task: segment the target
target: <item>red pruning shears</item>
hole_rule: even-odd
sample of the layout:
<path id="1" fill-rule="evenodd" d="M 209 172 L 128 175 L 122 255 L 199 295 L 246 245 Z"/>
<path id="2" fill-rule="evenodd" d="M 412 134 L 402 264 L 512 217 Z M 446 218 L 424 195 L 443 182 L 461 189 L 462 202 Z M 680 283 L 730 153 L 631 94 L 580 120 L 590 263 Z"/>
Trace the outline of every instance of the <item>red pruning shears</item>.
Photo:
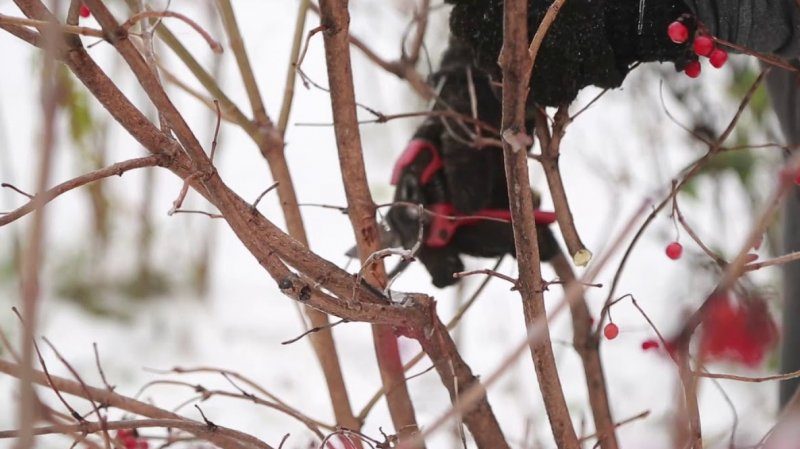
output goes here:
<path id="1" fill-rule="evenodd" d="M 484 209 L 471 214 L 465 214 L 457 211 L 452 203 L 438 203 L 427 206 L 428 211 L 432 214 L 429 229 L 425 244 L 430 247 L 437 248 L 445 247 L 450 243 L 458 228 L 475 224 L 483 220 L 506 221 L 511 222 L 511 215 L 509 210 L 501 209 Z M 396 162 L 393 169 L 391 183 L 397 185 L 405 169 L 417 160 L 420 155 L 426 151 L 430 152 L 430 161 L 422 170 L 419 179 L 421 185 L 425 185 L 430 182 L 439 170 L 443 169 L 443 163 L 438 150 L 434 144 L 424 139 L 414 139 L 408 145 Z M 536 224 L 549 225 L 556 221 L 555 213 L 536 209 L 534 213 Z"/>

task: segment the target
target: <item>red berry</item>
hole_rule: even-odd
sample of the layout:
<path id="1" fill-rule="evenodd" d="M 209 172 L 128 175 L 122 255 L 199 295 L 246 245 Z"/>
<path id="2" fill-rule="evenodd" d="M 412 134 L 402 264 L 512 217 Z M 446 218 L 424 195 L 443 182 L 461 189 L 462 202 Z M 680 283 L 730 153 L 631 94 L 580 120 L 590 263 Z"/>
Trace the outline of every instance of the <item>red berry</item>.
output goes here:
<path id="1" fill-rule="evenodd" d="M 84 18 L 88 18 L 91 14 L 90 9 L 84 4 L 82 4 L 79 9 L 79 13 L 80 17 Z"/>
<path id="2" fill-rule="evenodd" d="M 707 36 L 702 36 L 702 35 L 695 38 L 693 48 L 695 53 L 699 56 L 709 56 L 714 49 L 714 43 L 713 39 Z"/>
<path id="3" fill-rule="evenodd" d="M 679 259 L 682 254 L 683 248 L 681 244 L 677 242 L 671 242 L 666 248 L 666 254 L 670 259 L 675 260 Z"/>
<path id="4" fill-rule="evenodd" d="M 117 431 L 116 437 L 121 440 L 128 438 L 132 436 L 132 432 L 130 430 L 126 429 L 121 429 Z"/>
<path id="5" fill-rule="evenodd" d="M 128 438 L 123 439 L 123 443 L 126 449 L 137 449 L 137 441 L 136 439 L 132 437 L 128 437 Z"/>
<path id="6" fill-rule="evenodd" d="M 691 78 L 696 78 L 700 75 L 701 71 L 701 66 L 699 61 L 690 61 L 684 69 L 684 73 Z"/>
<path id="7" fill-rule="evenodd" d="M 149 444 L 147 440 L 143 439 L 139 439 L 137 442 L 137 449 L 149 449 Z"/>
<path id="8" fill-rule="evenodd" d="M 716 68 L 720 68 L 725 65 L 728 59 L 728 55 L 726 51 L 719 49 L 715 49 L 709 56 L 709 60 L 711 65 Z"/>
<path id="9" fill-rule="evenodd" d="M 608 340 L 612 340 L 616 338 L 619 334 L 619 329 L 617 325 L 613 323 L 609 323 L 604 327 L 603 331 L 604 335 Z"/>
<path id="10" fill-rule="evenodd" d="M 656 349 L 659 347 L 659 343 L 655 340 L 649 339 L 642 342 L 641 347 L 643 351 L 647 351 L 651 349 Z"/>
<path id="11" fill-rule="evenodd" d="M 684 24 L 679 21 L 673 21 L 668 27 L 667 33 L 671 41 L 677 44 L 681 44 L 685 43 L 688 39 L 689 35 L 689 30 Z"/>
<path id="12" fill-rule="evenodd" d="M 794 178 L 794 183 L 798 185 L 800 185 L 800 171 L 799 169 Z"/>
<path id="13" fill-rule="evenodd" d="M 751 263 L 759 259 L 759 255 L 754 253 L 750 253 L 746 255 L 745 259 L 745 263 Z"/>

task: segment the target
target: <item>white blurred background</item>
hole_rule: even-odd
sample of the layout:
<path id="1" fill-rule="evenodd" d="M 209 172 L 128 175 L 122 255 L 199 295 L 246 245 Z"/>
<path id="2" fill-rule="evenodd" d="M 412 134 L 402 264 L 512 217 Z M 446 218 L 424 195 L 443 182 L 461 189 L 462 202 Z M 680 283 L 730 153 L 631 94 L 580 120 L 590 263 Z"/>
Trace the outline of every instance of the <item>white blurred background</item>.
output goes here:
<path id="1" fill-rule="evenodd" d="M 109 218 L 107 248 L 99 252 L 92 199 L 85 189 L 68 193 L 48 205 L 42 318 L 38 333 L 48 337 L 89 383 L 99 384 L 91 343 L 97 342 L 107 377 L 120 393 L 132 395 L 149 380 L 171 378 L 230 390 L 230 385 L 218 375 L 169 376 L 150 373 L 143 368 L 210 366 L 239 371 L 313 418 L 333 422 L 324 382 L 307 338 L 290 345 L 280 344 L 304 331 L 298 311 L 221 221 L 197 215 L 166 215 L 182 184 L 166 170 L 133 171 L 103 183 Z M 719 132 L 732 116 L 741 96 L 742 80 L 752 76 L 753 62 L 735 57 L 735 67 L 713 72 L 709 66 L 698 82 L 675 74 L 671 66 L 649 66 L 636 70 L 621 89 L 608 93 L 571 126 L 564 141 L 561 163 L 577 226 L 589 248 L 599 254 L 645 200 L 661 201 L 673 177 L 705 150 L 666 116 L 665 107 L 686 125 L 701 123 Z M 650 417 L 618 429 L 624 448 L 669 448 L 670 419 L 678 401 L 675 369 L 667 357 L 639 346 L 654 335 L 629 302 L 623 301 L 611 311 L 622 335 L 601 345 L 615 418 L 620 420 L 650 409 Z M 665 334 L 675 331 L 686 312 L 703 300 L 715 281 L 706 259 L 685 233 L 680 234 L 687 254 L 678 262 L 664 256 L 664 247 L 675 238 L 675 227 L 664 211 L 635 250 L 617 292 L 633 294 Z M 747 232 L 753 211 L 772 185 L 772 169 L 780 154 L 760 149 L 698 178 L 690 195 L 680 195 L 682 210 L 701 237 L 723 254 L 731 255 Z M 0 74 L 0 181 L 34 191 L 41 120 L 38 77 L 42 55 L 7 33 L 0 33 L 4 66 Z M 287 139 L 287 155 L 301 203 L 345 205 L 332 127 L 300 125 L 332 122 L 328 94 L 299 83 Z M 297 6 L 295 0 L 237 0 L 233 3 L 269 114 L 275 118 L 280 107 Z M 518 294 L 495 279 L 454 333 L 462 353 L 477 375 L 489 372 L 525 333 Z M 102 148 L 107 164 L 143 155 L 143 151 L 76 82 L 75 88 L 87 101 L 89 136 L 80 141 L 70 136 L 71 111 L 61 110 L 53 185 L 88 170 Z M 488 395 L 513 448 L 553 447 L 530 359 L 526 353 Z M 402 34 L 412 19 L 413 0 L 351 0 L 352 32 L 387 60 L 399 57 Z M 313 436 L 298 422 L 251 403 L 216 398 L 200 404 L 207 416 L 218 424 L 243 430 L 276 445 L 284 434 L 292 433 L 286 448 L 307 447 Z M 265 163 L 252 141 L 238 127 L 223 123 L 216 163 L 224 180 L 241 196 L 253 199 L 273 182 Z M 333 329 L 353 406 L 357 412 L 378 388 L 380 382 L 368 325 L 349 323 Z M 419 121 L 414 119 L 362 126 L 366 164 L 373 195 L 378 203 L 391 201 L 390 170 Z M 425 105 L 404 82 L 378 68 L 353 49 L 354 73 L 358 101 L 387 114 L 423 110 Z M 741 445 L 755 444 L 774 418 L 776 384 L 722 383 L 740 417 L 736 440 Z M 569 316 L 560 316 L 551 326 L 560 373 L 574 421 L 581 433 L 591 433 L 591 422 L 579 358 L 571 346 Z M 348 262 L 343 253 L 355 242 L 347 217 L 334 210 L 308 206 L 302 209 L 312 250 L 344 267 Z M 28 231 L 29 218 L 0 228 L 0 328 L 18 345 L 20 327 L 10 309 L 19 302 L 18 275 L 14 260 L 14 244 Z M 184 23 L 166 22 L 209 70 L 219 63 L 218 82 L 242 110 L 250 110 L 231 52 L 216 57 Z M 735 415 L 714 383 L 701 382 L 701 407 L 704 431 L 711 447 L 726 447 Z M 422 266 L 414 265 L 395 283 L 395 289 L 434 294 L 445 320 L 474 289 L 481 279 L 466 279 L 459 288 L 434 289 Z M 420 425 L 424 427 L 449 407 L 449 399 L 435 372 L 409 381 Z M 99 43 L 89 50 L 135 103 L 153 112 L 127 68 L 107 44 Z M 172 86 L 169 93 L 199 137 L 210 146 L 215 117 L 204 105 Z M 170 8 L 192 17 L 224 43 L 215 9 L 204 0 L 173 0 Z M 433 11 L 425 45 L 434 68 L 446 43 L 448 7 Z M 141 396 L 168 410 L 196 395 L 190 388 L 165 385 L 149 388 Z M 747 114 L 739 138 L 755 143 L 775 140 L 771 115 Z M 0 376 L 0 429 L 15 428 L 16 381 Z M 321 36 L 313 37 L 302 69 L 314 80 L 327 86 Z M 383 401 L 368 417 L 363 432 L 375 437 L 393 428 Z M 776 292 L 778 270 L 765 270 L 753 278 L 776 311 L 781 309 Z M 613 262 L 598 278 L 606 287 L 588 291 L 590 308 L 597 317 L 616 266 Z M 188 85 L 202 88 L 165 46 L 157 47 L 160 58 Z M 0 192 L 0 212 L 14 209 L 26 199 L 6 188 Z M 283 226 L 275 194 L 270 194 L 259 207 L 266 216 Z M 455 433 L 439 432 L 428 447 L 460 447 Z M 532 180 L 549 205 L 542 171 L 532 163 Z M 39 438 L 39 447 L 67 447 L 70 441 L 56 437 Z M 143 215 L 151 222 L 152 245 L 142 245 Z M 403 339 L 400 347 L 406 360 L 418 352 L 416 343 Z M 591 87 L 582 93 L 574 107 L 579 109 L 599 93 Z M 187 207 L 211 211 L 199 196 L 190 192 Z M 734 365 L 715 365 L 712 371 L 757 374 Z M 0 13 L 22 16 L 10 0 L 0 0 Z M 68 378 L 68 371 L 49 353 L 49 369 Z M 208 265 L 208 291 L 202 291 L 198 268 Z M 561 298 L 561 290 L 556 285 L 545 295 L 550 306 Z M 470 259 L 468 268 L 490 267 L 495 261 Z M 506 258 L 500 270 L 514 276 L 515 264 Z M 180 412 L 197 419 L 197 410 L 186 405 Z M 319 25 L 310 13 L 306 29 Z M 150 2 L 156 10 L 166 6 L 161 0 Z M 424 360 L 412 374 L 431 366 Z M 424 59 L 418 70 L 429 73 Z M 674 93 L 686 94 L 681 105 Z M 545 279 L 556 276 L 547 267 Z M 152 181 L 151 201 L 145 200 Z M 97 26 L 91 18 L 81 24 Z"/>

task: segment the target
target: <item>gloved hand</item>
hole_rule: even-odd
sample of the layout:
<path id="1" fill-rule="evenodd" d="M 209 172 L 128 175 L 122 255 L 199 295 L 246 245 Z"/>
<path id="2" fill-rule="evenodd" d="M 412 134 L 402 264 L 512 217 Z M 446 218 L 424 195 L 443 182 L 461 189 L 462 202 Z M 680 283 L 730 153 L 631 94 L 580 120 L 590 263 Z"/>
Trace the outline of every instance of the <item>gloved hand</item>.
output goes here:
<path id="1" fill-rule="evenodd" d="M 430 212 L 419 217 L 419 209 L 413 205 L 399 204 L 392 207 L 387 214 L 387 222 L 406 248 L 412 248 L 419 241 L 419 225 L 423 225 L 422 245 L 417 255 L 431 275 L 434 285 L 441 288 L 456 283 L 453 274 L 465 270 L 460 255 L 465 254 L 480 257 L 497 257 L 516 252 L 511 224 L 502 150 L 498 148 L 474 148 L 470 143 L 470 138 L 455 120 L 432 116 L 421 125 L 406 149 L 397 161 L 391 182 L 396 186 L 394 201 L 421 205 Z M 468 48 L 457 42 L 452 42 L 442 61 L 441 69 L 434 78 L 434 84 L 441 84 L 440 97 L 451 109 L 470 116 L 472 107 L 469 91 L 471 70 L 471 83 L 474 87 L 478 117 L 487 124 L 500 128 L 501 106 L 486 75 L 472 66 L 472 55 Z M 547 225 L 555 220 L 553 213 L 535 211 L 542 259 L 547 260 L 555 254 L 557 243 Z M 505 222 L 482 219 L 477 217 L 510 220 Z M 462 217 L 455 220 L 446 217 Z"/>
<path id="2" fill-rule="evenodd" d="M 690 42 L 680 45 L 670 41 L 666 32 L 669 24 L 690 11 L 682 0 L 645 0 L 640 22 L 640 0 L 568 0 L 551 26 L 539 52 L 533 72 L 529 101 L 541 106 L 557 106 L 570 103 L 584 86 L 593 85 L 603 88 L 618 88 L 635 62 L 673 61 L 679 70 L 696 57 L 692 55 Z M 450 19 L 451 33 L 474 51 L 477 65 L 494 79 L 501 80 L 501 72 L 497 62 L 503 39 L 503 0 L 445 0 L 454 5 Z M 530 0 L 528 22 L 530 37 L 535 33 L 551 2 L 547 0 Z M 694 32 L 694 25 L 689 20 L 690 32 Z"/>

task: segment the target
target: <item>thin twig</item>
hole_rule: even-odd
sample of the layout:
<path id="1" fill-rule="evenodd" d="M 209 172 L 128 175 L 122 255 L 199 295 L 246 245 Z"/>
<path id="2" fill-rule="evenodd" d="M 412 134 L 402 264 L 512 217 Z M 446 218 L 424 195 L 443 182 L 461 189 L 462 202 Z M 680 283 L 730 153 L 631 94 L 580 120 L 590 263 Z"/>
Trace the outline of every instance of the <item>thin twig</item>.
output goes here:
<path id="1" fill-rule="evenodd" d="M 5 215 L 0 217 L 0 227 L 8 224 L 36 210 L 43 205 L 48 203 L 62 194 L 74 189 L 105 178 L 113 176 L 121 176 L 126 172 L 134 169 L 157 166 L 164 164 L 165 158 L 155 155 L 153 155 L 117 163 L 105 168 L 99 169 L 64 182 L 43 192 L 39 201 L 32 201 Z"/>
<path id="2" fill-rule="evenodd" d="M 60 32 L 106 39 L 105 38 L 104 33 L 100 30 L 88 27 L 69 25 L 60 25 L 50 22 L 25 18 L 16 17 L 0 14 L 0 24 L 18 25 L 28 27 L 32 27 L 40 30 L 41 31 L 49 27 L 56 26 Z"/>
<path id="3" fill-rule="evenodd" d="M 101 364 L 99 352 L 97 343 L 93 341 L 93 351 L 94 353 L 96 366 L 101 377 L 103 383 L 110 392 L 114 391 L 115 387 L 109 384 Z"/>
<path id="4" fill-rule="evenodd" d="M 172 11 L 142 11 L 133 15 L 126 21 L 120 25 L 120 29 L 127 31 L 138 22 L 144 19 L 155 18 L 163 18 L 167 17 L 179 19 L 188 25 L 203 37 L 213 52 L 220 54 L 223 52 L 222 46 L 203 28 L 196 22 L 188 17 L 180 13 Z"/>
<path id="5" fill-rule="evenodd" d="M 196 210 L 192 210 L 178 209 L 172 211 L 171 215 L 178 214 L 186 214 L 203 215 L 208 217 L 212 219 L 225 219 L 224 215 L 211 213 L 204 211 Z"/>
<path id="6" fill-rule="evenodd" d="M 601 254 L 590 267 L 578 282 L 568 284 L 565 288 L 564 298 L 551 309 L 548 309 L 548 314 L 539 318 L 527 328 L 527 334 L 525 338 L 514 346 L 501 360 L 497 367 L 482 378 L 482 382 L 461 393 L 459 407 L 453 407 L 426 426 L 423 432 L 423 436 L 428 436 L 440 429 L 453 417 L 463 413 L 485 394 L 486 390 L 496 383 L 509 369 L 520 356 L 528 349 L 531 344 L 542 339 L 547 331 L 546 322 L 555 318 L 571 303 L 580 299 L 583 293 L 582 283 L 590 283 L 606 265 L 632 231 L 636 223 L 646 210 L 646 203 L 643 203 L 635 212 L 617 236 L 607 248 L 605 254 Z M 404 449 L 414 446 L 400 446 Z"/>
<path id="7" fill-rule="evenodd" d="M 307 14 L 309 8 L 310 0 L 301 0 L 298 6 L 297 19 L 296 17 L 294 36 L 292 42 L 292 48 L 290 52 L 290 59 L 286 74 L 286 79 L 284 87 L 284 93 L 280 112 L 277 124 L 277 128 L 283 137 L 285 137 L 290 115 L 292 109 L 294 97 L 297 72 L 296 68 L 299 58 Z"/>
<path id="8" fill-rule="evenodd" d="M 257 209 L 258 205 L 267 194 L 272 191 L 279 186 L 280 182 L 276 181 L 259 195 L 253 203 L 252 206 L 253 209 Z"/>
<path id="9" fill-rule="evenodd" d="M 217 118 L 216 124 L 213 136 L 209 158 L 213 164 L 217 148 L 218 140 L 222 118 L 219 101 L 214 98 L 213 103 L 215 107 Z"/>
<path id="10" fill-rule="evenodd" d="M 794 262 L 800 260 L 800 252 L 795 252 L 784 255 L 771 259 L 759 262 L 752 263 L 745 265 L 742 269 L 743 272 L 749 272 L 758 270 L 766 267 L 782 265 Z"/>
<path id="11" fill-rule="evenodd" d="M 0 187 L 7 188 L 8 188 L 26 197 L 31 200 L 35 197 L 34 196 L 28 193 L 23 191 L 15 186 L 9 183 L 0 183 Z"/>
<path id="12" fill-rule="evenodd" d="M 508 282 L 512 284 L 512 290 L 518 290 L 518 280 L 510 276 L 495 271 L 490 269 L 480 269 L 478 270 L 474 270 L 455 273 L 453 275 L 454 278 L 459 279 L 470 276 L 482 274 L 499 278 Z"/>
<path id="13" fill-rule="evenodd" d="M 65 359 L 51 342 L 45 337 L 43 337 L 43 341 L 47 344 L 59 360 L 68 370 L 80 385 L 87 398 L 91 398 L 91 395 L 88 390 L 87 386 L 75 368 Z M 101 425 L 101 432 L 105 445 L 106 449 L 111 449 L 111 438 L 105 425 L 106 419 L 100 412 L 100 408 L 94 400 L 89 399 L 93 411 Z"/>
<path id="14" fill-rule="evenodd" d="M 308 330 L 304 332 L 298 336 L 294 338 L 281 342 L 282 345 L 288 345 L 296 342 L 308 335 L 318 332 L 323 330 L 332 328 L 340 324 L 346 323 L 349 321 L 343 319 L 330 323 L 323 327 L 315 327 Z"/>

